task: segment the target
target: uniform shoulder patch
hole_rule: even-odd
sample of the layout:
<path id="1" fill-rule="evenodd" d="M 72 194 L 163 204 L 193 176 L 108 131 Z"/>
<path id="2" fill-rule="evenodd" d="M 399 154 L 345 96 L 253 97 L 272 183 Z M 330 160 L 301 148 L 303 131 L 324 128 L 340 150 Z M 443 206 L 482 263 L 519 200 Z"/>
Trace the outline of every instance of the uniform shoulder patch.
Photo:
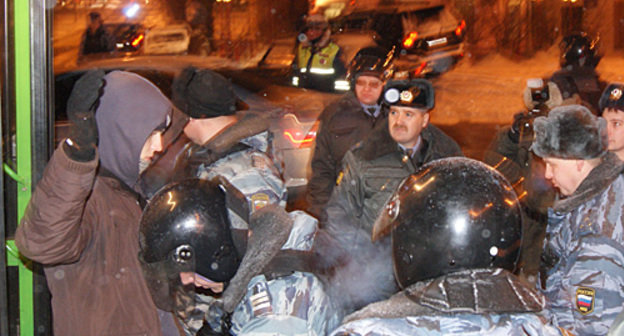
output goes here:
<path id="1" fill-rule="evenodd" d="M 558 327 L 559 330 L 562 336 L 575 336 L 575 335 L 571 333 L 571 332 L 566 329 L 564 329 L 560 327 Z"/>
<path id="2" fill-rule="evenodd" d="M 582 315 L 586 315 L 594 311 L 595 295 L 595 290 L 591 288 L 587 287 L 578 287 L 576 291 L 576 305 L 577 309 Z"/>
<path id="3" fill-rule="evenodd" d="M 261 208 L 269 204 L 270 202 L 270 197 L 265 193 L 260 192 L 253 194 L 251 197 L 252 208 L 252 212 Z"/>

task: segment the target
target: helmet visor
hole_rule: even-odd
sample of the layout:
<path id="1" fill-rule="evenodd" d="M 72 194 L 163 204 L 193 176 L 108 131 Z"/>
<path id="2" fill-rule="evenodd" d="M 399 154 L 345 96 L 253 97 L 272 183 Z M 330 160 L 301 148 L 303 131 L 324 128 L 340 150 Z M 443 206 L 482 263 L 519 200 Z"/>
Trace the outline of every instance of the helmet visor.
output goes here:
<path id="1" fill-rule="evenodd" d="M 194 264 L 194 257 L 182 263 L 174 261 L 173 258 L 180 258 L 175 254 L 186 253 L 178 248 L 170 257 L 164 260 L 150 263 L 146 262 L 141 254 L 139 257 L 140 262 L 146 282 L 152 298 L 156 306 L 162 310 L 172 312 L 178 312 L 194 310 L 195 302 L 195 290 L 196 276 Z"/>

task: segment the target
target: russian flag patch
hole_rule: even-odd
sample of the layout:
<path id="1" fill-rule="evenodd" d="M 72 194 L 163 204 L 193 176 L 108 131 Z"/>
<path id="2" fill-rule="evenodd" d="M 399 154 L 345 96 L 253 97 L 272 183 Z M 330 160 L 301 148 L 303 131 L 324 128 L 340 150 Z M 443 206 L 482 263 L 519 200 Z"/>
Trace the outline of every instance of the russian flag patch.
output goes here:
<path id="1" fill-rule="evenodd" d="M 579 287 L 576 291 L 576 306 L 578 311 L 583 315 L 589 314 L 594 310 L 595 294 L 595 290 L 591 288 L 585 287 Z"/>

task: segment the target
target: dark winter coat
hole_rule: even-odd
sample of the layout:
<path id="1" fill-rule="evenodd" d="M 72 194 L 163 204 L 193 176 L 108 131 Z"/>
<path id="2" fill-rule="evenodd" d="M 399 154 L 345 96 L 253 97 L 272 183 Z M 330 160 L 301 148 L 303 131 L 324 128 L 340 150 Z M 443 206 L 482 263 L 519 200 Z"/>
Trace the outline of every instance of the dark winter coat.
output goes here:
<path id="1" fill-rule="evenodd" d="M 390 135 L 388 128 L 388 121 L 385 120 L 363 141 L 346 154 L 343 160 L 342 174 L 327 206 L 327 220 L 331 221 L 345 215 L 351 217 L 351 223 L 357 223 L 370 234 L 373 224 L 382 208 L 403 179 L 412 174 L 425 163 L 440 158 L 464 155 L 459 146 L 453 139 L 431 124 L 421 131 L 422 147 L 410 160 L 404 153 Z"/>
<path id="2" fill-rule="evenodd" d="M 463 155 L 457 143 L 433 125 L 428 126 L 420 132 L 423 144 L 419 153 L 415 153 L 412 159 L 408 158 L 389 134 L 387 120 L 378 125 L 365 140 L 358 144 L 345 155 L 343 162 L 343 169 L 326 210 L 327 220 L 323 228 L 317 235 L 314 249 L 321 262 L 323 268 L 330 270 L 325 281 L 331 285 L 328 289 L 338 308 L 338 314 L 348 314 L 370 303 L 387 299 L 398 290 L 393 271 L 390 238 L 387 236 L 373 243 L 371 237 L 372 226 L 378 214 L 401 182 L 408 176 L 413 173 L 424 163 L 440 158 Z"/>
<path id="3" fill-rule="evenodd" d="M 16 244 L 23 255 L 46 266 L 44 270 L 52 296 L 52 307 L 54 314 L 54 335 L 160 335 L 160 323 L 144 279 L 138 259 L 138 225 L 141 213 L 136 194 L 129 190 L 119 179 L 96 174 L 98 160 L 82 163 L 70 160 L 60 146 L 54 154 L 35 191 L 16 234 Z"/>
<path id="4" fill-rule="evenodd" d="M 336 183 L 336 179 L 342 167 L 342 160 L 346 152 L 357 143 L 363 140 L 381 120 L 385 119 L 385 111 L 381 111 L 380 117 L 375 119 L 364 112 L 362 106 L 353 92 L 348 92 L 335 102 L 329 105 L 323 112 L 320 118 L 321 122 L 319 131 L 316 140 L 316 145 L 312 161 L 312 176 L 308 184 L 307 202 L 309 206 L 308 211 L 318 218 L 323 219 L 324 208 L 330 197 Z"/>

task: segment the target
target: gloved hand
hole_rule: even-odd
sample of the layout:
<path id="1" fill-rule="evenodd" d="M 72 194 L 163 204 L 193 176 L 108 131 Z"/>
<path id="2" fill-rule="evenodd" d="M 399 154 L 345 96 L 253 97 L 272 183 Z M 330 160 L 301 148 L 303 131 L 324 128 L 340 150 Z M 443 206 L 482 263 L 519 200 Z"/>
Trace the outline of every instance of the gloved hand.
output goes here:
<path id="1" fill-rule="evenodd" d="M 232 326 L 231 321 L 231 314 L 220 311 L 221 315 L 219 315 L 220 325 L 217 330 L 213 329 L 208 322 L 204 319 L 202 326 L 195 335 L 197 336 L 223 336 L 230 335 L 230 331 Z"/>
<path id="2" fill-rule="evenodd" d="M 95 111 L 98 105 L 100 96 L 105 83 L 103 78 L 105 74 L 103 70 L 91 70 L 85 74 L 79 79 L 75 83 L 67 104 L 67 112 L 70 123 L 70 129 L 68 138 L 65 142 L 63 147 L 67 155 L 73 160 L 85 162 L 95 159 L 95 151 L 98 141 L 98 132 L 95 117 Z"/>

